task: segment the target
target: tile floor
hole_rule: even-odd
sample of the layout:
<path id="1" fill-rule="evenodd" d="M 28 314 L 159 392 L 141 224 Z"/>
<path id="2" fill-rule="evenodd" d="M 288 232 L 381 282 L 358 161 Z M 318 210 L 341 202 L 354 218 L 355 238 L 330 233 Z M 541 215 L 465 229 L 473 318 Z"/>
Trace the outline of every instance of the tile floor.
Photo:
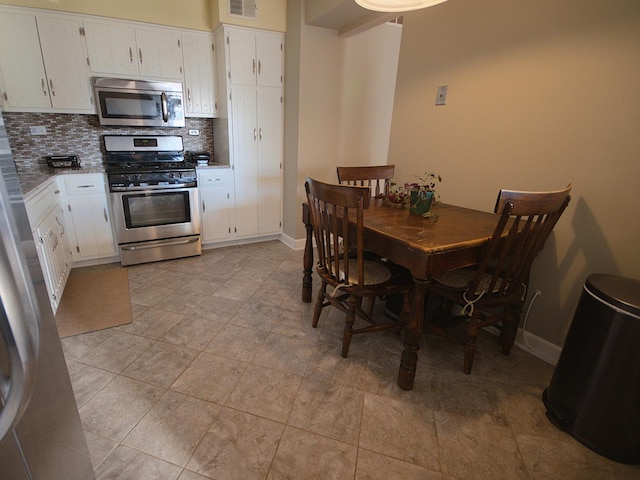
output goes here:
<path id="1" fill-rule="evenodd" d="M 341 314 L 326 308 L 317 330 L 310 327 L 312 307 L 300 301 L 302 253 L 275 241 L 206 251 L 199 257 L 128 267 L 133 317 L 131 324 L 63 339 L 63 346 L 97 478 L 131 480 L 262 480 L 322 480 L 603 479 L 640 478 L 640 468 L 618 464 L 595 454 L 552 426 L 545 417 L 540 397 L 553 372 L 553 367 L 516 348 L 508 358 L 501 355 L 493 336 L 483 336 L 472 376 L 461 374 L 462 350 L 439 338 L 425 336 L 414 390 L 402 391 L 395 384 L 402 338 L 390 333 L 354 337 L 348 360 L 340 357 Z"/>

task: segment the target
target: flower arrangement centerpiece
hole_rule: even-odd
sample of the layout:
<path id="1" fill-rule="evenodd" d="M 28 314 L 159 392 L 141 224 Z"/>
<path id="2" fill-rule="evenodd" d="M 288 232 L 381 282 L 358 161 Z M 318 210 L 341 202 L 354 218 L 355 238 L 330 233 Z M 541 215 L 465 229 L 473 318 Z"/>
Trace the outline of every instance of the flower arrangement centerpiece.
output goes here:
<path id="1" fill-rule="evenodd" d="M 429 217 L 433 216 L 437 218 L 437 214 L 433 213 L 432 208 L 439 202 L 439 196 L 436 191 L 436 185 L 443 180 L 439 175 L 433 172 L 428 172 L 422 175 L 415 175 L 415 181 L 411 183 L 405 183 L 404 189 L 409 192 L 410 212 L 421 215 L 424 217 Z"/>
<path id="2" fill-rule="evenodd" d="M 408 203 L 410 207 L 410 212 L 419 214 L 425 217 L 433 217 L 437 218 L 437 214 L 432 212 L 432 207 L 438 203 L 439 197 L 436 191 L 436 184 L 442 181 L 441 176 L 433 172 L 429 172 L 422 175 L 414 175 L 415 181 L 410 183 L 404 183 L 404 186 L 399 186 L 394 180 L 390 180 L 390 186 L 389 193 L 385 199 L 386 203 L 403 208 Z"/>

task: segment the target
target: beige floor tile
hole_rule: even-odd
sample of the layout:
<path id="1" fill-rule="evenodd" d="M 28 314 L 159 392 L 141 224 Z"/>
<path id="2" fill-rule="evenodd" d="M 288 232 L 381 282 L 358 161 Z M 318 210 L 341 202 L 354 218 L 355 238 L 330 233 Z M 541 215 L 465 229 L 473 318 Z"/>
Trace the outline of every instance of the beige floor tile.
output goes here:
<path id="1" fill-rule="evenodd" d="M 106 385 L 116 377 L 115 373 L 107 371 L 77 362 L 72 362 L 68 367 L 70 377 L 76 402 L 79 408 L 89 400 Z"/>
<path id="2" fill-rule="evenodd" d="M 114 328 L 105 329 L 74 336 L 63 338 L 61 340 L 63 351 L 66 359 L 70 360 L 74 360 L 79 358 L 97 346 L 118 331 Z"/>
<path id="3" fill-rule="evenodd" d="M 237 312 L 229 322 L 230 324 L 242 327 L 255 329 L 269 332 L 281 322 L 284 312 L 280 308 L 272 306 L 264 305 L 251 301 L 244 304 L 241 309 Z"/>
<path id="4" fill-rule="evenodd" d="M 96 480 L 167 480 L 172 480 L 177 479 L 181 469 L 177 466 L 125 446 L 119 446 L 100 466 L 96 471 Z"/>
<path id="5" fill-rule="evenodd" d="M 341 386 L 327 384 L 309 380 L 305 380 L 302 384 L 288 422 L 289 425 L 311 432 L 326 436 L 347 444 L 358 445 L 364 397 L 364 392 Z"/>
<path id="6" fill-rule="evenodd" d="M 79 362 L 116 373 L 120 373 L 155 342 L 151 339 L 118 331 L 109 337 L 104 341 L 78 359 Z"/>
<path id="7" fill-rule="evenodd" d="M 114 449 L 118 446 L 118 442 L 106 438 L 88 431 L 84 431 L 85 438 L 88 446 L 92 464 L 95 470 Z"/>
<path id="8" fill-rule="evenodd" d="M 362 425 L 359 446 L 363 448 L 436 471 L 440 470 L 435 424 L 432 410 L 415 401 L 406 401 L 396 398 L 365 393 Z"/>
<path id="9" fill-rule="evenodd" d="M 176 392 L 168 391 L 163 396 L 149 411 L 126 437 L 122 443 L 159 458 L 181 466 L 185 465 L 210 426 L 220 409 L 220 406 Z"/>
<path id="10" fill-rule="evenodd" d="M 84 429 L 118 442 L 122 440 L 160 397 L 164 393 L 163 389 L 135 380 L 119 376 L 106 386 L 84 405 L 79 410 L 81 419 Z"/>
<path id="11" fill-rule="evenodd" d="M 240 379 L 248 364 L 234 360 L 206 353 L 201 353 L 172 385 L 170 389 L 222 405 L 226 400 Z"/>
<path id="12" fill-rule="evenodd" d="M 284 425 L 276 422 L 245 413 L 229 409 L 223 407 L 186 467 L 190 470 L 214 479 L 255 480 L 261 480 L 265 478 L 281 437 Z"/>
<path id="13" fill-rule="evenodd" d="M 281 335 L 269 334 L 259 349 L 254 358 L 252 363 L 300 375 L 304 375 L 306 369 L 313 352 L 314 343 L 304 339 L 293 338 Z"/>
<path id="14" fill-rule="evenodd" d="M 470 480 L 484 480 L 489 478 L 493 480 L 505 480 L 528 479 L 528 475 L 513 434 L 510 428 L 483 421 L 466 416 L 436 411 L 435 414 L 438 442 L 442 472 L 453 476 Z"/>
<path id="15" fill-rule="evenodd" d="M 229 358 L 248 362 L 252 360 L 260 347 L 268 336 L 268 332 L 252 328 L 241 327 L 229 324 L 223 327 L 212 339 L 204 349 L 204 351 Z"/>
<path id="16" fill-rule="evenodd" d="M 412 480 L 441 480 L 442 476 L 439 472 L 433 471 L 420 466 L 405 462 L 377 453 L 360 448 L 358 452 L 358 457 L 355 480 L 389 480 L 393 479 Z"/>
<path id="17" fill-rule="evenodd" d="M 318 479 L 327 480 L 342 480 L 354 478 L 357 452 L 356 447 L 322 436 L 290 427 L 287 427 L 281 440 L 267 479 L 272 480 L 314 480 Z"/>
<path id="18" fill-rule="evenodd" d="M 368 351 L 362 351 L 360 348 L 350 352 L 346 359 L 341 356 L 339 345 L 329 344 L 322 342 L 317 342 L 312 356 L 309 363 L 305 376 L 310 379 L 326 383 L 346 386 L 363 389 L 365 385 L 375 383 L 375 373 L 368 369 Z"/>
<path id="19" fill-rule="evenodd" d="M 156 342 L 125 369 L 122 373 L 122 375 L 166 388 L 170 387 L 173 383 L 191 363 L 198 353 L 197 351 L 171 344 L 162 342 Z"/>
<path id="20" fill-rule="evenodd" d="M 287 421 L 297 395 L 302 380 L 301 376 L 255 365 L 249 365 L 232 393 L 226 402 L 229 407 L 284 423 Z"/>
<path id="21" fill-rule="evenodd" d="M 205 318 L 196 316 L 187 316 L 167 332 L 161 339 L 162 341 L 190 348 L 198 351 L 202 351 L 215 335 L 224 327 L 225 323 L 215 321 L 209 318 Z"/>
<path id="22" fill-rule="evenodd" d="M 173 327 L 186 317 L 185 312 L 173 312 L 153 307 L 150 307 L 130 324 L 121 326 L 121 331 L 124 332 L 157 340 L 167 333 Z"/>

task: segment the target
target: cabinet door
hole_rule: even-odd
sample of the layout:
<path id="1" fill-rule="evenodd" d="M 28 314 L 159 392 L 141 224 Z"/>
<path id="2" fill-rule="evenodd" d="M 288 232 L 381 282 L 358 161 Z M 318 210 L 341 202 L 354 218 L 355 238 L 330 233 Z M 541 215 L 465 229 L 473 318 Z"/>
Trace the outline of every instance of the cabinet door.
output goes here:
<path id="1" fill-rule="evenodd" d="M 116 254 L 107 197 L 104 182 L 104 176 L 100 174 L 68 175 L 64 177 L 64 187 L 66 202 L 65 214 L 67 218 L 67 225 L 71 227 L 70 240 L 74 260 L 84 260 L 92 258 L 108 257 Z"/>
<path id="2" fill-rule="evenodd" d="M 257 180 L 259 204 L 259 234 L 273 233 L 281 231 L 282 201 L 282 171 L 283 147 L 283 127 L 284 113 L 282 92 L 281 88 L 265 87 L 258 87 L 258 97 L 257 111 L 258 115 L 258 147 Z"/>
<path id="3" fill-rule="evenodd" d="M 256 35 L 257 74 L 257 85 L 262 86 L 270 86 L 283 87 L 284 57 L 284 41 L 282 36 L 270 34 L 261 34 Z"/>
<path id="4" fill-rule="evenodd" d="M 38 30 L 45 67 L 47 74 L 51 102 L 54 109 L 63 110 L 84 111 L 92 114 L 94 111 L 86 63 L 86 55 L 82 45 L 81 26 L 80 21 L 49 17 L 37 17 Z"/>
<path id="5" fill-rule="evenodd" d="M 182 44 L 184 67 L 184 76 L 185 80 L 184 91 L 186 98 L 186 114 L 193 116 L 215 116 L 216 109 L 215 66 L 214 36 L 209 34 L 182 34 Z"/>
<path id="6" fill-rule="evenodd" d="M 232 205 L 232 171 L 229 169 L 217 169 L 214 171 L 207 171 L 203 174 L 199 173 L 198 181 L 201 207 L 202 231 L 202 241 L 205 243 L 229 239 L 231 235 Z"/>
<path id="7" fill-rule="evenodd" d="M 140 75 L 149 77 L 176 80 L 180 81 L 182 78 L 182 58 L 181 39 L 179 34 L 162 29 L 150 28 L 136 28 L 136 41 L 139 69 Z"/>
<path id="8" fill-rule="evenodd" d="M 50 297 L 50 301 L 54 314 L 58 306 L 69 274 L 71 261 L 71 254 L 66 239 L 64 225 L 62 221 L 62 210 L 58 206 L 47 216 L 37 228 L 34 234 L 38 256 L 43 272 L 46 287 Z"/>
<path id="9" fill-rule="evenodd" d="M 51 106 L 36 24 L 34 16 L 18 14 L 0 13 L 0 76 L 3 84 L 2 101 L 5 109 L 9 111 L 32 109 L 38 111 L 50 109 Z"/>
<path id="10" fill-rule="evenodd" d="M 91 72 L 99 74 L 110 74 L 132 76 L 138 76 L 138 66 L 134 28 L 116 23 L 106 23 L 86 21 L 84 23 L 86 44 L 89 61 L 89 65 Z"/>
<path id="11" fill-rule="evenodd" d="M 256 85 L 257 64 L 255 43 L 257 38 L 254 32 L 242 30 L 229 29 L 226 36 L 228 52 L 228 66 L 229 70 L 228 74 L 229 82 L 234 85 Z"/>
<path id="12" fill-rule="evenodd" d="M 259 233 L 258 226 L 258 204 L 263 200 L 259 197 L 257 168 L 258 160 L 257 155 L 258 131 L 256 114 L 257 102 L 255 87 L 233 87 L 231 91 L 230 110 L 232 137 L 231 143 L 235 174 L 236 233 L 240 236 L 254 235 Z"/>

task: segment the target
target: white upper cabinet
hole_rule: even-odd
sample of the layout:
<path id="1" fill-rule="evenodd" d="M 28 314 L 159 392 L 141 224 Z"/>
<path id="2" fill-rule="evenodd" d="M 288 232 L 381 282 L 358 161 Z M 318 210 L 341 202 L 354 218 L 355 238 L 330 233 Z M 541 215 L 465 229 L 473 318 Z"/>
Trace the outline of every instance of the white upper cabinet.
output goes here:
<path id="1" fill-rule="evenodd" d="M 74 18 L 64 18 L 59 16 L 33 15 L 0 11 L 0 62 L 2 97 L 3 107 L 8 111 L 53 111 L 65 113 L 93 113 L 94 109 L 86 64 L 86 57 L 81 32 L 81 23 Z"/>
<path id="2" fill-rule="evenodd" d="M 98 74 L 112 74 L 126 76 L 138 76 L 138 63 L 134 29 L 128 26 L 107 22 L 84 21 L 86 42 L 90 67 L 91 72 Z"/>
<path id="3" fill-rule="evenodd" d="M 213 117 L 217 116 L 218 110 L 215 70 L 216 59 L 213 34 L 184 33 L 182 37 L 182 43 L 184 70 L 184 92 L 186 104 L 186 112 L 187 116 Z"/>
<path id="4" fill-rule="evenodd" d="M 115 21 L 84 20 L 84 27 L 90 71 L 97 75 L 112 75 L 124 77 L 144 77 L 177 81 L 182 81 L 182 50 L 180 34 L 168 28 L 134 26 L 128 23 Z"/>
<path id="5" fill-rule="evenodd" d="M 229 53 L 228 76 L 231 85 L 250 85 L 283 87 L 284 52 L 284 41 L 281 34 L 266 32 L 257 32 L 253 30 L 230 27 L 225 29 Z"/>

